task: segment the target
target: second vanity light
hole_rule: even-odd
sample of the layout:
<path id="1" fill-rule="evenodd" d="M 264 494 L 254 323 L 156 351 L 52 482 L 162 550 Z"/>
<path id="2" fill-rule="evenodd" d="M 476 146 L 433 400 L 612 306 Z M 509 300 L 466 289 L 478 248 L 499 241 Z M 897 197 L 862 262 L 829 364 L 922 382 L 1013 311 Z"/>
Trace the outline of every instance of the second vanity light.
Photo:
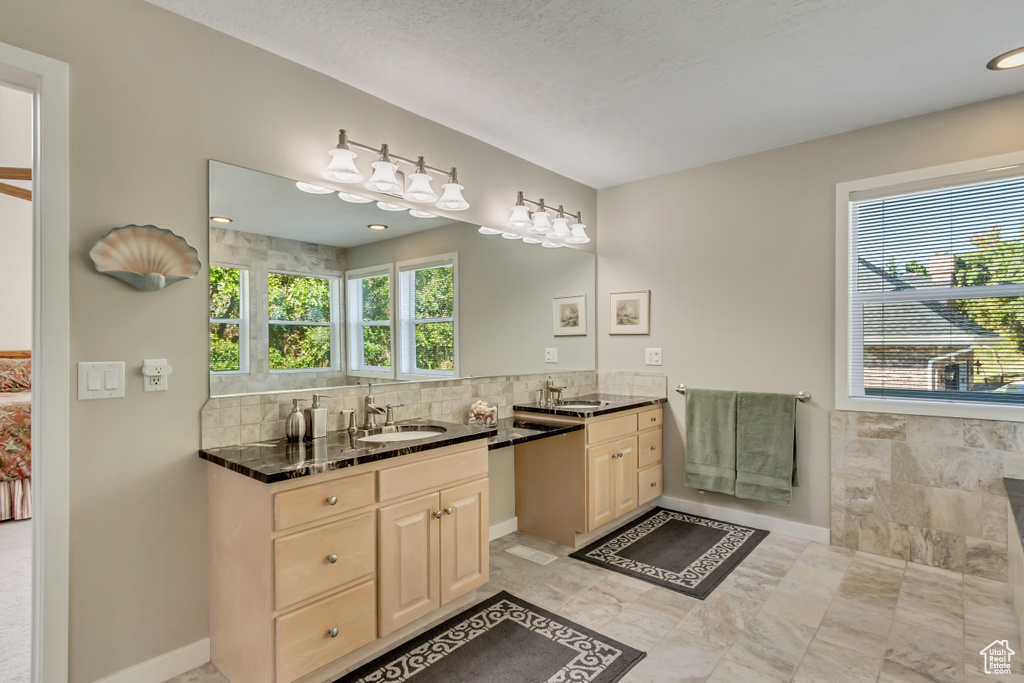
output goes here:
<path id="1" fill-rule="evenodd" d="M 422 155 L 416 161 L 391 153 L 388 144 L 382 144 L 379 148 L 348 140 L 346 130 L 340 130 L 337 148 L 328 151 L 332 158 L 330 163 L 322 172 L 322 176 L 329 180 L 349 184 L 363 182 L 364 176 L 355 163 L 356 153 L 350 148 L 354 147 L 377 154 L 379 159 L 371 164 L 372 174 L 363 186 L 374 192 L 399 196 L 408 201 L 419 203 L 434 203 L 438 208 L 448 211 L 460 211 L 470 208 L 462 194 L 464 186 L 458 183 L 457 169 L 453 167 L 448 171 L 426 165 Z M 414 168 L 407 188 L 399 177 L 399 164 L 406 164 Z M 433 178 L 428 171 L 445 176 L 448 181 L 441 185 L 442 193 L 439 197 L 431 185 Z M 347 193 L 340 193 L 341 199 L 346 199 Z"/>
<path id="2" fill-rule="evenodd" d="M 479 232 L 486 235 L 500 234 L 505 239 L 520 239 L 529 244 L 539 244 L 548 248 L 557 248 L 567 244 L 583 244 L 591 242 L 585 231 L 586 227 L 582 221 L 582 212 L 574 213 L 565 211 L 560 205 L 553 220 L 544 200 L 535 201 L 524 198 L 524 193 L 520 191 L 510 217 L 505 226 L 514 230 L 524 230 L 535 237 L 528 237 L 487 227 L 480 227 Z M 575 219 L 574 223 L 570 226 L 569 218 Z M 531 211 L 529 205 L 533 205 L 535 209 Z"/>

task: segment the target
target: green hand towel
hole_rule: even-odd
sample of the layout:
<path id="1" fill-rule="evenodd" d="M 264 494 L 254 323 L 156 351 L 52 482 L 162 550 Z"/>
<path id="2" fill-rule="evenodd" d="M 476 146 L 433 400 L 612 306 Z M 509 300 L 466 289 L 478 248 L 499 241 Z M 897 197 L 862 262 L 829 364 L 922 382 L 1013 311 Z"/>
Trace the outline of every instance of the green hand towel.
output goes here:
<path id="1" fill-rule="evenodd" d="M 792 486 L 798 485 L 795 434 L 796 397 L 790 394 L 740 392 L 737 399 L 736 472 L 735 496 L 783 505 L 791 504 Z"/>
<path id="2" fill-rule="evenodd" d="M 736 470 L 736 416 L 737 392 L 712 390 L 688 389 L 686 393 L 685 421 L 686 425 L 686 465 L 684 482 L 686 486 L 704 490 L 734 494 Z"/>

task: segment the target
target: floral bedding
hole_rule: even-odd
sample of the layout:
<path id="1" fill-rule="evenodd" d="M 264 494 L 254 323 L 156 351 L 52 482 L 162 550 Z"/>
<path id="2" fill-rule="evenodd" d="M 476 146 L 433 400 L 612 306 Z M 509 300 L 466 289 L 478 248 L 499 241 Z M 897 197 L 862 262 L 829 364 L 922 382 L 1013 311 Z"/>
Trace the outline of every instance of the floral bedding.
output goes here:
<path id="1" fill-rule="evenodd" d="M 0 392 L 22 392 L 31 390 L 31 359 L 14 359 L 0 358 Z"/>
<path id="2" fill-rule="evenodd" d="M 28 519 L 31 515 L 31 361 L 27 359 L 0 359 L 0 520 L 13 519 Z"/>

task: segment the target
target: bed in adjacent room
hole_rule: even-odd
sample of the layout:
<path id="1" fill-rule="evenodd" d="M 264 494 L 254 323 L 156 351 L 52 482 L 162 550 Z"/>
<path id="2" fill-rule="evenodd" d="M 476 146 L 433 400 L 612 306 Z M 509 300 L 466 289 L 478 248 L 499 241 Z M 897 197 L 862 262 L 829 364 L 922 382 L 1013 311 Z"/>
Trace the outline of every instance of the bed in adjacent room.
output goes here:
<path id="1" fill-rule="evenodd" d="M 11 519 L 19 520 L 31 518 L 31 361 L 29 352 L 0 352 L 0 521 Z"/>

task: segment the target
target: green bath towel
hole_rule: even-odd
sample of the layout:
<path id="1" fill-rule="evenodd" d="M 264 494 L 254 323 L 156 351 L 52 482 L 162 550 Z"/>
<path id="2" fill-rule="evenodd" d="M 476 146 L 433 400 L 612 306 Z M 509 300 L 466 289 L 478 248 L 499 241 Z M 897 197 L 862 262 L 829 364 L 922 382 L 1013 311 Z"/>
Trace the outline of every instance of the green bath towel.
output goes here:
<path id="1" fill-rule="evenodd" d="M 796 397 L 791 394 L 740 392 L 737 399 L 736 466 L 735 496 L 783 505 L 791 504 L 792 486 L 798 485 L 795 429 Z"/>
<path id="2" fill-rule="evenodd" d="M 689 487 L 731 494 L 735 494 L 736 466 L 736 417 L 737 393 L 730 391 L 688 389 L 686 395 L 685 417 L 686 429 L 686 462 L 684 484 Z"/>

